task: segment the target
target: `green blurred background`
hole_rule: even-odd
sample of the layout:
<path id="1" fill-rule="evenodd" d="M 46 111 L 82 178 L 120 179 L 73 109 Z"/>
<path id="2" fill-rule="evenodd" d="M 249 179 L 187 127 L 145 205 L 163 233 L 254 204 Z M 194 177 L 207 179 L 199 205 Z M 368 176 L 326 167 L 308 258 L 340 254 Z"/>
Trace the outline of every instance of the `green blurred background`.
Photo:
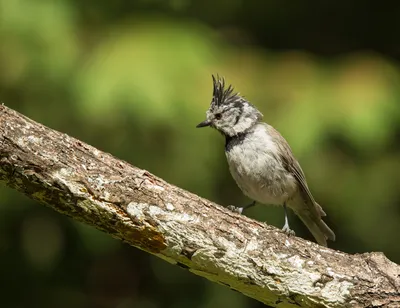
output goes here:
<path id="1" fill-rule="evenodd" d="M 0 0 L 0 101 L 39 122 L 80 139 L 197 194 L 224 205 L 248 203 L 230 177 L 224 154 L 224 139 L 212 129 L 196 130 L 195 125 L 204 119 L 212 94 L 211 74 L 220 73 L 263 112 L 266 121 L 276 127 L 290 143 L 305 172 L 313 194 L 328 214 L 327 221 L 338 237 L 331 247 L 350 253 L 382 251 L 392 260 L 400 264 L 400 103 L 400 46 L 398 38 L 400 2 L 385 2 L 269 1 L 119 0 L 114 1 L 40 0 Z M 2 307 L 114 307 L 118 308 L 199 307 L 262 307 L 259 303 L 229 289 L 209 282 L 52 211 L 1 185 L 0 190 L 0 291 Z M 247 215 L 280 227 L 283 223 L 283 209 L 276 207 L 259 206 L 248 211 Z M 296 217 L 291 215 L 292 224 L 298 235 L 310 239 L 309 233 Z"/>

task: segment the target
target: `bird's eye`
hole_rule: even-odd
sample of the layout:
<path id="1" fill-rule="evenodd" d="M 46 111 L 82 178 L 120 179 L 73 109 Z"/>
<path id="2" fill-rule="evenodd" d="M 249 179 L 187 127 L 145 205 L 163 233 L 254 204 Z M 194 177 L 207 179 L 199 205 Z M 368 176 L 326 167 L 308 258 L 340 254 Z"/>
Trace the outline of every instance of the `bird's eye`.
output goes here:
<path id="1" fill-rule="evenodd" d="M 219 120 L 222 118 L 222 114 L 221 113 L 217 113 L 216 115 L 215 113 L 215 117 L 218 121 Z"/>

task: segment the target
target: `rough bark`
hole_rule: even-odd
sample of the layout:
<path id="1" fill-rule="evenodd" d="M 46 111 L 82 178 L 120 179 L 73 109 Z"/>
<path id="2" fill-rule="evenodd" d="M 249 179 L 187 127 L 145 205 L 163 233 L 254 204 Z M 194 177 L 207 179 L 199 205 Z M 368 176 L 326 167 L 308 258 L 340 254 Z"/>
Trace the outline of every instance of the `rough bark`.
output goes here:
<path id="1" fill-rule="evenodd" d="M 218 205 L 168 183 L 146 171 L 135 167 L 76 139 L 41 125 L 4 106 L 0 106 L 0 181 L 55 210 L 110 234 L 119 239 L 186 269 L 195 274 L 226 286 L 273 307 L 400 307 L 400 267 L 387 259 L 382 253 L 370 253 L 351 255 L 329 249 L 296 237 L 290 237 L 275 228 L 229 211 Z"/>

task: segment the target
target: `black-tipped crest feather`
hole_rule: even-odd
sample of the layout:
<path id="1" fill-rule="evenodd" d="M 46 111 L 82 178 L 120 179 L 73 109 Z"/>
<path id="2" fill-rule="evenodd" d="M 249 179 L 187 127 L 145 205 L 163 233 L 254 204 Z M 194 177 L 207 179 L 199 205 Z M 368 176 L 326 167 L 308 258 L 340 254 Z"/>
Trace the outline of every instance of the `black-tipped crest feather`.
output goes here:
<path id="1" fill-rule="evenodd" d="M 213 102 L 216 106 L 220 106 L 222 104 L 227 104 L 238 99 L 239 97 L 239 93 L 233 93 L 234 89 L 232 85 L 229 85 L 226 89 L 225 86 L 225 79 L 222 77 L 212 75 L 213 81 Z"/>

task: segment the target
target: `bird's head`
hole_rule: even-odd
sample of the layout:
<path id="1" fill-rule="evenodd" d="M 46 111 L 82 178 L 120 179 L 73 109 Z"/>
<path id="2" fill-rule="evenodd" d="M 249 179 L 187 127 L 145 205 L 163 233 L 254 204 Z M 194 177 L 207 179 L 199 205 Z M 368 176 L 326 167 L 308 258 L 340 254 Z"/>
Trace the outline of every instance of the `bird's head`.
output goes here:
<path id="1" fill-rule="evenodd" d="M 197 125 L 197 127 L 203 127 L 210 126 L 216 129 L 226 136 L 231 137 L 244 133 L 261 120 L 263 116 L 260 111 L 244 98 L 239 95 L 239 93 L 235 93 L 233 87 L 230 85 L 226 87 L 224 78 L 212 76 L 213 80 L 213 97 L 209 108 L 206 113 L 206 120 Z"/>

